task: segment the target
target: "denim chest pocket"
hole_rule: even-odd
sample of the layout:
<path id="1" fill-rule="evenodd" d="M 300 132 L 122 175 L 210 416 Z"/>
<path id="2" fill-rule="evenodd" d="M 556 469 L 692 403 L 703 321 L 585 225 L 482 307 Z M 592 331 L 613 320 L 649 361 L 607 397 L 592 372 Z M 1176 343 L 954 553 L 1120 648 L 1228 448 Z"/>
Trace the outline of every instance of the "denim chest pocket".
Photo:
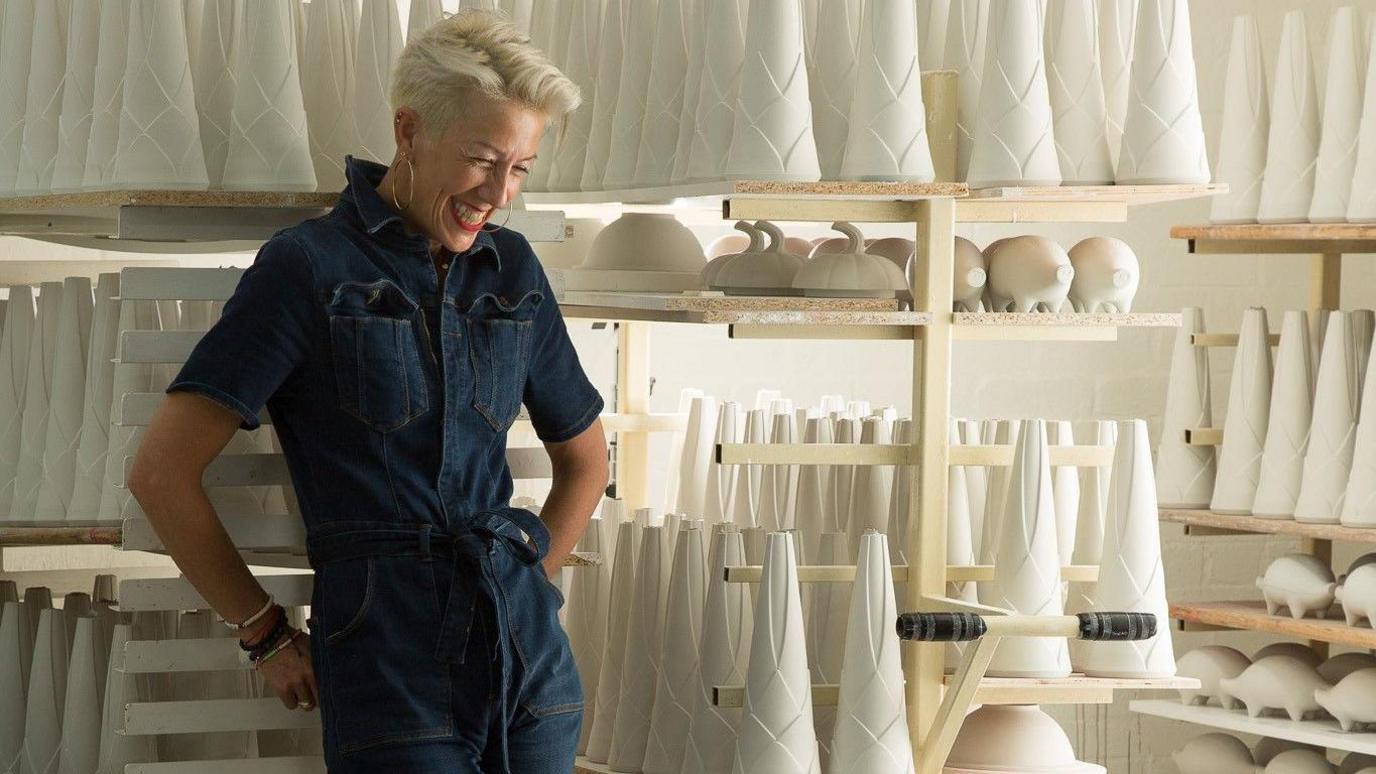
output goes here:
<path id="1" fill-rule="evenodd" d="M 490 293 L 478 297 L 471 306 L 465 320 L 468 333 L 469 354 L 474 376 L 473 407 L 496 432 L 505 431 L 513 424 L 520 410 L 532 347 L 535 315 L 544 297 L 539 290 L 531 290 L 514 303 Z"/>
<path id="2" fill-rule="evenodd" d="M 418 313 L 418 305 L 390 280 L 380 280 L 372 283 L 348 282 L 336 287 L 328 306 L 328 313 L 335 377 L 341 408 L 374 429 L 384 433 L 398 429 L 428 411 L 429 403 L 414 321 Z"/>

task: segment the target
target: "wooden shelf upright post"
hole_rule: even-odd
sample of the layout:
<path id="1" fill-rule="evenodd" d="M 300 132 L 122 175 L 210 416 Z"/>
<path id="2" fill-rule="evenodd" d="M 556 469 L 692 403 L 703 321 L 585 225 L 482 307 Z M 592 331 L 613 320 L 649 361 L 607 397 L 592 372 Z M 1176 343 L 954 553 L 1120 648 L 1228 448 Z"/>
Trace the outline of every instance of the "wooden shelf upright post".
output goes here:
<path id="1" fill-rule="evenodd" d="M 624 415 L 644 415 L 650 413 L 650 324 L 642 322 L 619 322 L 618 327 L 618 363 L 616 407 L 618 413 Z M 648 486 L 649 473 L 648 432 L 624 430 L 616 434 L 616 490 L 629 512 L 650 505 Z"/>

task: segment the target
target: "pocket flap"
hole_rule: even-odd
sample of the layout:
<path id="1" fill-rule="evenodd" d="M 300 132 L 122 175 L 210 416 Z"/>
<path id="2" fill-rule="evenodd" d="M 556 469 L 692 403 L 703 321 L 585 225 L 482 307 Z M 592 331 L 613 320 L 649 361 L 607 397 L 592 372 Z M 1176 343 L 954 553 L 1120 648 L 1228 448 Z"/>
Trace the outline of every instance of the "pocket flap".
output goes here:
<path id="1" fill-rule="evenodd" d="M 392 281 L 383 279 L 368 283 L 352 281 L 343 283 L 335 287 L 329 306 L 330 314 L 389 316 L 403 318 L 411 318 L 418 308 L 418 304 L 408 296 Z"/>

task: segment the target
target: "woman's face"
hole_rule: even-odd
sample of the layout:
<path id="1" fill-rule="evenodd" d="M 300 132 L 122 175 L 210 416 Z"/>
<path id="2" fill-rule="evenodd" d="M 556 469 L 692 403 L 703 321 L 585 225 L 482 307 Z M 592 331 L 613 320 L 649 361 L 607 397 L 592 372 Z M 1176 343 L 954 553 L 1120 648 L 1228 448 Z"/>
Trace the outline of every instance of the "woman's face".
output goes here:
<path id="1" fill-rule="evenodd" d="M 409 155 L 414 169 L 414 193 L 403 215 L 411 229 L 427 236 L 432 245 L 458 254 L 468 249 L 485 223 L 516 196 L 533 162 L 546 123 L 542 113 L 516 103 L 474 95 L 464 115 L 441 134 L 433 137 L 421 129 L 419 116 L 409 108 L 399 108 L 396 126 L 398 153 Z M 396 195 L 404 202 L 410 194 L 410 173 L 404 160 L 394 164 Z"/>

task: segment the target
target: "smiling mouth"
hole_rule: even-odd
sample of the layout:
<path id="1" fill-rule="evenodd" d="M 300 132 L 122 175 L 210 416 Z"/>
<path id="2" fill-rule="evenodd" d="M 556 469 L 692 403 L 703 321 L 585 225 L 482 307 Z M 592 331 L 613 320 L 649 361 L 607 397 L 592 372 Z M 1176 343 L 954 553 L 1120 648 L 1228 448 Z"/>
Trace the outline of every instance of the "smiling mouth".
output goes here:
<path id="1" fill-rule="evenodd" d="M 456 200 L 451 200 L 450 213 L 457 226 L 462 230 L 469 233 L 476 233 L 481 230 L 490 214 L 490 210 L 482 211 L 472 208 Z"/>

